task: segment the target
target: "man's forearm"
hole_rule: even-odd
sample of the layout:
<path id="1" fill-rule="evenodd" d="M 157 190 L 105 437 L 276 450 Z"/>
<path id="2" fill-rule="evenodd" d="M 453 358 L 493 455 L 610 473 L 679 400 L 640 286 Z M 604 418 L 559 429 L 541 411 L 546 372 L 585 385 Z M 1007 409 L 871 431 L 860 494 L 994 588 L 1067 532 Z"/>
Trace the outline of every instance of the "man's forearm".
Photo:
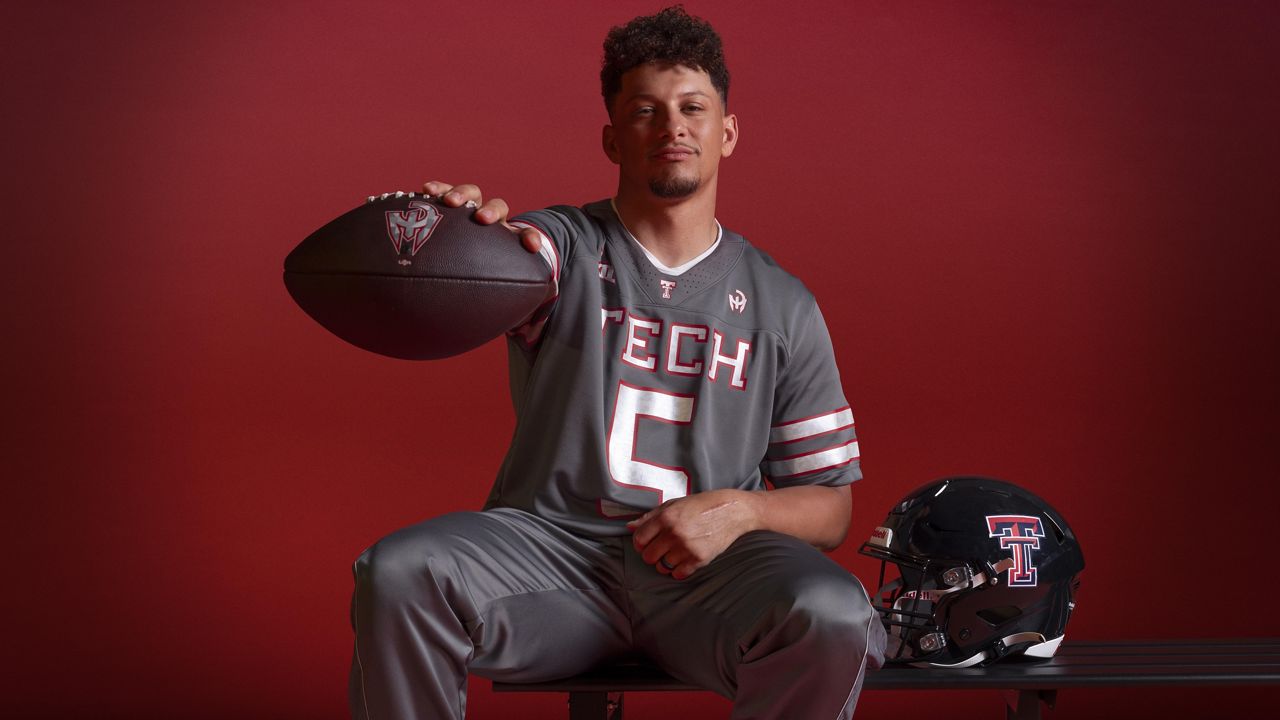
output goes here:
<path id="1" fill-rule="evenodd" d="M 791 535 L 824 550 L 834 549 L 846 538 L 851 518 L 851 496 L 849 487 L 801 486 L 777 489 L 772 491 L 751 493 L 752 529 L 764 529 Z"/>

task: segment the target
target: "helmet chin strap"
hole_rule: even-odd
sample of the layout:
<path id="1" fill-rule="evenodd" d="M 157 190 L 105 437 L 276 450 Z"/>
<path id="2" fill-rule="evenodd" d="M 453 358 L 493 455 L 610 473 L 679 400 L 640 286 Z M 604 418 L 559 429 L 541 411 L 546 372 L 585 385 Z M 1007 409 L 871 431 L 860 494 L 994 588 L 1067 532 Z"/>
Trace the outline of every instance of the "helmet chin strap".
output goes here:
<path id="1" fill-rule="evenodd" d="M 988 660 L 990 654 L 987 650 L 983 650 L 970 657 L 957 663 L 952 664 L 933 662 L 924 662 L 910 663 L 914 667 L 919 667 L 964 668 L 975 666 Z"/>
<path id="2" fill-rule="evenodd" d="M 1006 636 L 998 642 L 993 650 L 984 649 L 973 655 L 957 663 L 919 662 L 910 664 L 920 667 L 967 668 L 1001 657 L 1015 650 L 1022 649 L 1024 654 L 1034 657 L 1048 658 L 1053 655 L 1062 639 L 1048 640 L 1041 634 L 1036 632 L 1023 632 Z"/>

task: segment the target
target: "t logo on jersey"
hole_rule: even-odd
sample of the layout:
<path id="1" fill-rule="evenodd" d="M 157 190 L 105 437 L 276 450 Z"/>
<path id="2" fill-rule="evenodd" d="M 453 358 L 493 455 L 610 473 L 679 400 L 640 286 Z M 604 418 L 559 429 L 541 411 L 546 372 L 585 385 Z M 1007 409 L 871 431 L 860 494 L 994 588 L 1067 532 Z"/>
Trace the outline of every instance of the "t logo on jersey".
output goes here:
<path id="1" fill-rule="evenodd" d="M 1032 551 L 1040 549 L 1040 538 L 1045 537 L 1040 517 L 1016 515 L 985 516 L 990 537 L 998 538 L 1001 549 L 1011 550 L 1013 565 L 1009 570 L 1008 585 L 1012 587 L 1035 587 L 1037 583 L 1037 569 L 1032 560 Z"/>
<path id="2" fill-rule="evenodd" d="M 436 227 L 441 217 L 438 209 L 428 203 L 420 201 L 411 201 L 408 208 L 402 211 L 385 211 L 386 223 L 388 235 L 397 253 L 403 256 L 407 247 L 409 256 L 415 255 L 425 243 Z M 402 257 L 398 262 L 402 265 L 410 265 L 410 259 Z"/>
<path id="3" fill-rule="evenodd" d="M 659 283 L 662 289 L 662 299 L 671 299 L 672 295 L 671 294 L 672 290 L 676 287 L 677 283 L 675 281 L 667 280 L 659 280 Z"/>

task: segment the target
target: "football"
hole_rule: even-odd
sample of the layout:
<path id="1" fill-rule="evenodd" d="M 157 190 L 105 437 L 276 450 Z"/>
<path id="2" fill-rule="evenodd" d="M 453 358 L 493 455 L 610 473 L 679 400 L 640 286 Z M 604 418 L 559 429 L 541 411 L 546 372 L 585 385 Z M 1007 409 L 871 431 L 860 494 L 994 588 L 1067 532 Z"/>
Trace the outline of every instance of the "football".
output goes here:
<path id="1" fill-rule="evenodd" d="M 334 219 L 303 240 L 284 260 L 284 284 L 295 302 L 314 320 L 340 338 L 360 348 L 394 358 L 420 360 L 450 357 L 479 346 L 526 320 L 555 291 L 550 269 L 542 257 L 523 248 L 517 235 L 500 224 L 484 225 L 473 219 L 474 205 L 447 207 L 436 198 L 418 193 L 399 192 L 369 197 L 364 204 Z"/>

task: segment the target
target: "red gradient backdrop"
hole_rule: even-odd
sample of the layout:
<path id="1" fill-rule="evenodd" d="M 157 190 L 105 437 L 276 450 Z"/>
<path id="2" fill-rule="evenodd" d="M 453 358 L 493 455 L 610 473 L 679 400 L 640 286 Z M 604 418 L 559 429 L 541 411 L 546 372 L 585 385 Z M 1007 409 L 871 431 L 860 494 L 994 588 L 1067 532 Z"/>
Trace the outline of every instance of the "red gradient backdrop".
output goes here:
<path id="1" fill-rule="evenodd" d="M 599 149 L 598 47 L 607 27 L 659 7 L 656 3 L 8 3 L 0 10 L 6 235 L 3 322 L 5 536 L 8 558 L 5 706 L 12 717 L 345 717 L 350 561 L 381 534 L 424 517 L 481 504 L 512 427 L 500 344 L 434 364 L 388 360 L 344 346 L 294 308 L 279 279 L 283 257 L 304 235 L 375 191 L 415 188 L 427 178 L 474 180 L 520 209 L 608 196 L 615 176 Z M 834 556 L 871 584 L 875 568 L 854 549 L 894 501 L 914 486 L 946 473 L 985 472 L 1021 482 L 1049 499 L 1073 522 L 1089 561 L 1072 638 L 1276 635 L 1274 548 L 1280 259 L 1280 6 L 1271 2 L 818 3 L 689 2 L 725 36 L 742 142 L 722 168 L 721 217 L 802 277 L 818 296 L 831 328 L 866 458 L 851 541 Z M 1124 701 L 1136 717 L 1209 716 L 1266 697 L 1264 693 L 1066 691 L 1057 716 L 1097 717 Z M 997 693 L 903 694 L 867 693 L 862 716 L 946 706 L 950 718 L 999 714 Z M 480 680 L 472 683 L 472 718 L 562 718 L 560 697 L 494 697 Z M 636 717 L 725 717 L 728 704 L 705 693 L 630 698 Z"/>

